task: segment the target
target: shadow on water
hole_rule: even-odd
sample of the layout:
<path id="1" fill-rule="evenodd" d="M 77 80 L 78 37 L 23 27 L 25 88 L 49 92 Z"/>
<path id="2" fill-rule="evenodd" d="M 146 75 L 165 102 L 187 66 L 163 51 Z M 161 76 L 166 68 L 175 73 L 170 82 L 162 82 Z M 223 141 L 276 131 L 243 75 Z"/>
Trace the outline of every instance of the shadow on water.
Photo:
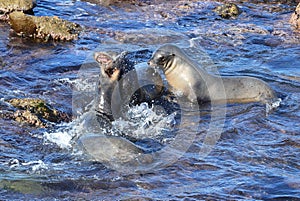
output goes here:
<path id="1" fill-rule="evenodd" d="M 287 22 L 294 8 L 292 4 L 271 4 L 248 2 L 238 4 L 244 12 L 236 19 L 224 20 L 211 11 L 219 3 L 190 1 L 185 3 L 177 1 L 154 5 L 146 1 L 143 5 L 130 5 L 127 9 L 116 6 L 106 7 L 83 1 L 39 1 L 34 11 L 37 16 L 56 15 L 84 26 L 84 30 L 79 39 L 71 42 L 50 42 L 46 43 L 16 36 L 5 22 L 0 22 L 0 113 L 16 110 L 5 101 L 12 98 L 42 98 L 58 109 L 74 115 L 72 122 L 52 126 L 48 128 L 37 128 L 16 122 L 10 119 L 0 118 L 0 200 L 47 200 L 51 199 L 86 200 L 107 199 L 130 200 L 134 199 L 149 200 L 180 200 L 184 199 L 199 200 L 203 199 L 214 200 L 300 200 L 299 155 L 300 105 L 299 36 L 292 31 Z M 139 174 L 125 174 L 94 160 L 78 147 L 75 138 L 85 133 L 99 132 L 99 125 L 92 127 L 96 120 L 90 115 L 94 98 L 99 69 L 93 58 L 94 51 L 130 51 L 145 50 L 146 54 L 136 55 L 133 59 L 137 67 L 143 66 L 153 51 L 163 43 L 175 43 L 185 49 L 188 55 L 194 59 L 204 68 L 212 73 L 218 72 L 222 75 L 245 75 L 259 78 L 269 83 L 282 100 L 281 105 L 266 115 L 266 107 L 263 103 L 227 104 L 222 133 L 214 139 L 207 135 L 211 130 L 212 122 L 218 123 L 219 119 L 213 119 L 210 108 L 204 107 L 194 111 L 186 111 L 187 118 L 183 121 L 173 116 L 161 117 L 150 108 L 136 109 L 137 114 L 144 112 L 143 120 L 135 121 L 134 128 L 126 127 L 132 123 L 119 120 L 115 122 L 118 127 L 139 137 L 146 135 L 157 137 L 168 144 L 172 140 L 176 130 L 184 139 L 185 135 L 193 139 L 186 152 L 177 153 L 182 157 L 162 168 Z M 146 140 L 141 140 L 139 146 L 159 145 Z M 150 119 L 157 124 L 149 125 L 144 123 Z M 205 157 L 200 157 L 204 150 L 208 153 Z"/>

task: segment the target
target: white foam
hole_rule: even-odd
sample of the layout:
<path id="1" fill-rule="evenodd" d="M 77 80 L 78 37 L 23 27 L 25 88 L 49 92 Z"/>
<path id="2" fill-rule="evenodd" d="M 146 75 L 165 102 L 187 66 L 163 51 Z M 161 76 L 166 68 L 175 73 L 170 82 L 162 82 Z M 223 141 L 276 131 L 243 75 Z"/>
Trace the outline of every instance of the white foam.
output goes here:
<path id="1" fill-rule="evenodd" d="M 71 144 L 72 137 L 70 133 L 66 131 L 60 131 L 52 133 L 47 133 L 47 131 L 44 135 L 45 139 L 51 142 L 56 144 L 61 148 L 66 149 L 71 148 L 72 145 Z"/>
<path id="2" fill-rule="evenodd" d="M 267 115 L 273 110 L 279 107 L 282 102 L 282 99 L 280 98 L 278 98 L 276 99 L 271 102 L 267 102 L 266 105 L 266 113 Z"/>
<path id="3" fill-rule="evenodd" d="M 59 85 L 64 84 L 66 84 L 72 87 L 74 91 L 89 92 L 94 92 L 96 88 L 95 88 L 98 77 L 98 76 L 93 75 L 89 75 L 85 77 L 76 78 L 78 79 L 62 78 L 58 79 L 54 81 L 54 83 Z"/>
<path id="4" fill-rule="evenodd" d="M 10 168 L 14 169 L 15 168 L 21 168 L 21 169 L 25 167 L 30 174 L 40 174 L 41 172 L 42 171 L 48 169 L 48 166 L 41 160 L 32 161 L 26 162 L 21 162 L 17 159 L 13 159 L 8 163 L 10 167 Z"/>
<path id="5" fill-rule="evenodd" d="M 31 168 L 31 169 L 30 173 L 32 174 L 36 173 L 38 174 L 43 170 L 48 169 L 48 166 L 41 160 L 37 160 L 39 161 L 32 161 L 25 163 L 21 163 L 21 165 L 26 166 L 30 166 Z"/>
<path id="6" fill-rule="evenodd" d="M 128 120 L 120 119 L 117 120 L 113 122 L 112 121 L 113 129 L 117 130 L 123 133 L 127 136 L 132 137 L 138 139 L 149 138 L 158 140 L 161 142 L 166 142 L 168 137 L 164 136 L 164 132 L 172 128 L 175 124 L 175 115 L 174 113 L 170 115 L 166 116 L 161 114 L 156 113 L 153 107 L 149 107 L 147 103 L 143 103 L 133 107 L 128 110 L 127 114 Z"/>
<path id="7" fill-rule="evenodd" d="M 65 123 L 58 125 L 56 129 L 54 131 L 46 132 L 44 133 L 44 137 L 45 143 L 49 143 L 49 142 L 53 143 L 57 145 L 61 148 L 64 149 L 68 149 L 72 148 L 74 141 L 75 140 L 80 136 L 90 132 L 100 132 L 102 131 L 96 119 L 96 115 L 94 111 L 90 111 L 85 113 L 81 116 L 69 123 Z"/>
<path id="8" fill-rule="evenodd" d="M 90 111 L 83 114 L 83 115 L 69 123 L 65 123 L 60 125 L 52 131 L 48 131 L 44 133 L 44 143 L 54 143 L 62 149 L 72 149 L 73 145 L 79 137 L 87 133 L 96 133 L 112 135 L 118 135 L 123 132 L 125 136 L 132 137 L 138 139 L 149 138 L 153 139 L 158 140 L 163 143 L 169 141 L 170 136 L 165 138 L 164 131 L 167 131 L 172 128 L 175 124 L 175 113 L 168 116 L 160 114 L 156 114 L 153 107 L 149 107 L 147 103 L 143 103 L 140 105 L 128 109 L 127 115 L 129 120 L 119 119 L 113 122 L 112 123 L 112 129 L 106 128 L 102 128 L 97 120 L 96 114 L 94 111 Z"/>

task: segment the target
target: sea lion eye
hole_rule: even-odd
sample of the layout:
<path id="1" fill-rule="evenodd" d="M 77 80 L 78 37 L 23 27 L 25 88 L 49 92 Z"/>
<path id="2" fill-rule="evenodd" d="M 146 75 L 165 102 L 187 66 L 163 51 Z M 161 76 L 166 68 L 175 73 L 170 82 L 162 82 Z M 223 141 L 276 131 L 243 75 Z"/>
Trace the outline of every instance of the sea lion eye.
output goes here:
<path id="1" fill-rule="evenodd" d="M 166 57 L 164 56 L 160 56 L 160 58 L 159 56 L 157 60 L 158 64 L 162 64 L 166 61 Z"/>
<path id="2" fill-rule="evenodd" d="M 160 63 L 164 63 L 167 62 L 175 56 L 175 54 L 169 54 L 171 55 L 162 56 L 158 59 Z"/>

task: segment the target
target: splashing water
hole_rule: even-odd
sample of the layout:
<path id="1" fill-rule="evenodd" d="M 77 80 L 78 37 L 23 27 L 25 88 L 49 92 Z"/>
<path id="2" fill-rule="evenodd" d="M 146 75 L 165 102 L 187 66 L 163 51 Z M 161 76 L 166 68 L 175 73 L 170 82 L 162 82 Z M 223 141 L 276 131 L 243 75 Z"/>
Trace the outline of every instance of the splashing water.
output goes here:
<path id="1" fill-rule="evenodd" d="M 147 138 L 159 141 L 159 142 L 164 144 L 168 142 L 174 138 L 174 136 L 166 134 L 170 132 L 176 123 L 175 119 L 176 113 L 173 113 L 167 116 L 163 114 L 159 114 L 158 110 L 162 108 L 153 107 L 149 107 L 148 103 L 143 103 L 139 105 L 128 109 L 127 116 L 128 120 L 120 119 L 117 120 L 112 123 L 113 126 L 113 130 L 124 132 L 126 137 L 127 136 L 132 138 L 139 139 Z"/>
<path id="2" fill-rule="evenodd" d="M 21 162 L 17 159 L 11 159 L 13 160 L 9 161 L 9 164 L 8 164 L 11 169 L 17 169 L 15 168 L 23 169 L 27 169 L 27 171 L 31 174 L 40 174 L 41 171 L 49 169 L 48 168 L 48 166 L 41 160 L 25 162 Z"/>
<path id="3" fill-rule="evenodd" d="M 282 101 L 282 99 L 280 98 L 276 98 L 278 99 L 271 101 L 273 102 L 267 102 L 266 105 L 266 114 L 267 116 L 270 112 L 279 107 Z"/>
<path id="4" fill-rule="evenodd" d="M 158 141 L 160 143 L 165 144 L 173 139 L 175 137 L 170 134 L 172 129 L 176 125 L 175 116 L 175 112 L 167 116 L 161 114 L 157 114 L 157 108 L 153 107 L 149 107 L 147 103 L 141 103 L 140 105 L 134 106 L 130 108 L 127 113 L 128 120 L 120 119 L 113 121 L 111 129 L 105 128 L 101 128 L 97 120 L 96 113 L 92 110 L 87 112 L 72 122 L 68 123 L 64 123 L 55 128 L 53 132 L 45 132 L 44 135 L 45 143 L 49 142 L 53 143 L 57 145 L 63 149 L 71 149 L 74 144 L 79 137 L 86 134 L 93 133 L 103 134 L 115 136 L 119 136 L 122 132 L 122 136 L 138 140 L 149 139 Z"/>

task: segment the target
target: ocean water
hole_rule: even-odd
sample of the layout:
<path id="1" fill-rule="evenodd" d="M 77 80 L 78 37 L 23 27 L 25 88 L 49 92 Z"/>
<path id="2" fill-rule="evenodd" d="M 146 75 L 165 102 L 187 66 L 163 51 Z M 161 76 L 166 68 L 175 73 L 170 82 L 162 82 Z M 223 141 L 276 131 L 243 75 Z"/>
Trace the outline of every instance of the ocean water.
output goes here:
<path id="1" fill-rule="evenodd" d="M 238 3 L 243 12 L 235 19 L 222 19 L 211 10 L 221 3 L 208 1 L 169 1 L 163 3 L 156 1 L 149 4 L 105 7 L 88 1 L 72 1 L 44 0 L 38 2 L 34 12 L 36 16 L 54 15 L 79 24 L 84 28 L 78 39 L 70 42 L 53 41 L 43 42 L 16 36 L 5 22 L 0 22 L 0 112 L 5 113 L 13 108 L 5 101 L 12 98 L 42 98 L 56 108 L 73 116 L 72 122 L 57 124 L 47 128 L 37 128 L 0 117 L 0 200 L 198 200 L 300 200 L 300 106 L 299 102 L 300 96 L 300 34 L 292 30 L 288 22 L 290 16 L 295 8 L 294 4 L 246 2 Z M 208 107 L 193 108 L 189 105 L 181 105 L 181 110 L 165 115 L 159 114 L 156 109 L 146 104 L 136 106 L 127 110 L 132 121 L 120 119 L 113 122 L 114 128 L 139 139 L 150 138 L 155 140 L 141 140 L 139 145 L 157 149 L 159 166 L 130 166 L 127 172 L 122 165 L 108 164 L 93 160 L 80 146 L 77 140 L 82 134 L 114 132 L 98 125 L 93 110 L 99 68 L 92 58 L 95 51 L 127 51 L 131 52 L 143 50 L 153 51 L 164 43 L 174 43 L 184 49 L 201 67 L 212 73 L 224 75 L 241 75 L 257 77 L 265 81 L 274 89 L 281 101 L 277 101 L 271 108 L 263 103 L 231 104 Z M 133 58 L 137 68 L 145 66 L 149 55 L 144 54 Z"/>

